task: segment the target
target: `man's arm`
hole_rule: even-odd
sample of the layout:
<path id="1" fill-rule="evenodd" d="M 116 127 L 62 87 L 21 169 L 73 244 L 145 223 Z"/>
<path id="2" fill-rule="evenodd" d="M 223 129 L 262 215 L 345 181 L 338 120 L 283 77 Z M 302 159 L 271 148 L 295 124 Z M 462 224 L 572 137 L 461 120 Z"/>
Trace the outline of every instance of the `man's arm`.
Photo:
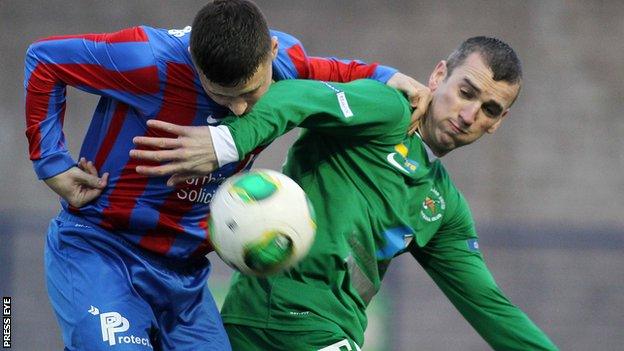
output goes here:
<path id="1" fill-rule="evenodd" d="M 293 79 L 309 79 L 333 82 L 347 82 L 359 79 L 367 78 L 379 81 L 403 92 L 407 97 L 414 109 L 409 131 L 412 134 L 418 126 L 418 121 L 422 116 L 427 108 L 431 99 L 430 90 L 424 85 L 394 68 L 376 63 L 369 64 L 359 60 L 348 60 L 344 59 L 309 56 L 300 41 L 288 34 L 277 31 L 271 31 L 272 35 L 278 40 L 279 48 L 277 57 L 274 61 L 274 80 Z"/>
<path id="2" fill-rule="evenodd" d="M 99 189 L 93 185 L 98 184 L 97 173 L 87 172 L 81 167 L 77 167 L 65 146 L 65 138 L 62 130 L 65 108 L 66 86 L 70 85 L 87 92 L 115 98 L 119 101 L 130 104 L 138 96 L 158 93 L 158 72 L 152 52 L 147 43 L 147 37 L 142 28 L 136 27 L 113 33 L 64 36 L 46 38 L 33 43 L 26 52 L 25 69 L 25 101 L 26 133 L 29 143 L 30 158 L 38 178 L 46 180 L 46 184 L 71 204 L 75 206 L 83 204 L 85 189 Z"/>
<path id="3" fill-rule="evenodd" d="M 410 118 L 409 104 L 399 92 L 372 80 L 364 80 L 343 84 L 304 80 L 290 80 L 273 84 L 268 92 L 256 105 L 252 111 L 242 117 L 231 117 L 218 127 L 206 127 L 206 136 L 201 144 L 194 145 L 198 149 L 203 148 L 204 161 L 193 165 L 208 173 L 225 164 L 242 159 L 250 152 L 260 146 L 267 145 L 277 138 L 297 126 L 325 133 L 352 138 L 360 138 L 368 142 L 374 142 L 377 136 L 394 134 L 399 139 L 403 137 Z M 175 161 L 189 157 L 180 153 L 180 143 L 190 143 L 197 139 L 192 136 L 199 128 L 177 126 L 160 121 L 148 121 L 148 126 L 182 136 L 177 138 L 157 138 L 135 137 L 135 143 L 146 146 L 166 149 L 161 151 L 131 150 L 131 156 L 140 159 L 164 162 Z M 157 167 L 137 166 L 137 172 L 149 175 L 158 175 L 171 174 L 177 167 L 168 163 Z"/>
<path id="4" fill-rule="evenodd" d="M 494 350 L 557 350 L 557 348 L 543 331 L 538 328 L 521 309 L 512 304 L 497 285 L 479 250 L 473 222 L 465 200 L 461 197 L 459 206 L 464 208 L 450 221 L 443 225 L 430 242 L 424 247 L 418 247 L 414 242 L 410 247 L 410 252 L 464 317 Z"/>

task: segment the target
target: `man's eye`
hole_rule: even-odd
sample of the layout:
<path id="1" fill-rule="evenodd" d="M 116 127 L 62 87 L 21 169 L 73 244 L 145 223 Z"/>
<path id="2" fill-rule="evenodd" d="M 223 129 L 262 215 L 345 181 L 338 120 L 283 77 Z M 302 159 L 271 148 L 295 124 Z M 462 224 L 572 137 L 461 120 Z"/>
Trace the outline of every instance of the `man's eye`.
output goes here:
<path id="1" fill-rule="evenodd" d="M 460 93 L 463 97 L 467 98 L 471 98 L 475 95 L 473 94 L 471 94 L 473 93 L 469 91 L 464 89 L 460 89 Z"/>

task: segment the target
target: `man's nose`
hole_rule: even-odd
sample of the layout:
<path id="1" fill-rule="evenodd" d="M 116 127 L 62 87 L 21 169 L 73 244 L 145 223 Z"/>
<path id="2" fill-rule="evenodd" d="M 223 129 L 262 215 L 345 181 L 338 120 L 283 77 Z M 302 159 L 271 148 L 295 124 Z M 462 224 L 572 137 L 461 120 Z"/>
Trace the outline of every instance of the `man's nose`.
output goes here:
<path id="1" fill-rule="evenodd" d="M 463 107 L 461 111 L 460 112 L 460 118 L 465 125 L 470 125 L 474 123 L 479 109 L 479 104 L 475 103 L 470 103 Z"/>
<path id="2" fill-rule="evenodd" d="M 231 111 L 236 115 L 239 116 L 243 114 L 247 111 L 248 105 L 248 104 L 245 100 L 241 99 L 233 101 L 228 105 L 228 106 Z"/>

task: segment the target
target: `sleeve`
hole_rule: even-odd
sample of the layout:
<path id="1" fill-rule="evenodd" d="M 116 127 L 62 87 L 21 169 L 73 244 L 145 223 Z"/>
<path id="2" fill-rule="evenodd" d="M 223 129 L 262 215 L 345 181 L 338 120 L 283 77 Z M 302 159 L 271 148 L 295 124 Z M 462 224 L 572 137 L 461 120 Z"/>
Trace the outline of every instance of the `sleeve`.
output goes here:
<path id="1" fill-rule="evenodd" d="M 464 207 L 446 228 L 443 228 L 427 246 L 420 248 L 415 245 L 410 246 L 410 252 L 422 266 L 458 310 L 493 349 L 498 350 L 557 350 L 557 348 L 543 331 L 538 328 L 523 311 L 511 303 L 498 286 L 487 267 L 479 250 L 473 223 L 464 198 L 460 206 Z"/>
<path id="2" fill-rule="evenodd" d="M 335 82 L 348 82 L 358 79 L 367 78 L 375 80 L 385 84 L 398 70 L 387 66 L 380 65 L 376 63 L 368 64 L 358 60 L 349 60 L 333 58 L 314 57 L 308 56 L 300 41 L 288 34 L 281 32 L 272 30 L 270 35 L 277 37 L 279 45 L 278 54 L 274 62 L 274 77 L 275 81 L 287 79 L 307 79 L 328 81 Z"/>
<path id="3" fill-rule="evenodd" d="M 406 99 L 396 90 L 373 80 L 360 80 L 346 84 L 333 84 L 309 80 L 290 80 L 273 84 L 265 96 L 255 105 L 253 110 L 241 118 L 230 118 L 225 122 L 233 138 L 240 159 L 259 146 L 266 145 L 297 126 L 335 136 L 343 136 L 351 138 L 364 138 L 370 142 L 375 142 L 376 138 L 382 135 L 386 138 L 397 137 L 402 139 L 410 119 L 410 109 Z"/>
<path id="4" fill-rule="evenodd" d="M 117 99 L 146 113 L 149 97 L 159 92 L 159 76 L 158 69 L 145 32 L 142 27 L 135 27 L 112 33 L 63 36 L 45 38 L 34 43 L 28 48 L 25 61 L 25 103 L 26 135 L 28 139 L 30 158 L 33 162 L 35 171 L 40 179 L 46 179 L 62 172 L 73 166 L 74 162 L 66 149 L 62 130 L 65 108 L 66 86 L 69 85 L 90 93 Z"/>

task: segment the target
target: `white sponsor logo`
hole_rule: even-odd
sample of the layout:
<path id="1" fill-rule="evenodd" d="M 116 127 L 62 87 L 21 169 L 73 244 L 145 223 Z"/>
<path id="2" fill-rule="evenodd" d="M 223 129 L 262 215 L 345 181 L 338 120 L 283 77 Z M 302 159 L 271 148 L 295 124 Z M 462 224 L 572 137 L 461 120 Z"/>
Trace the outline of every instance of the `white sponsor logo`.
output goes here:
<path id="1" fill-rule="evenodd" d="M 91 305 L 88 311 L 90 314 L 94 315 L 98 315 L 99 313 L 99 309 Z"/>
<path id="2" fill-rule="evenodd" d="M 336 94 L 341 110 L 345 118 L 349 118 L 353 116 L 353 114 L 347 101 L 346 96 L 344 92 L 340 92 Z"/>
<path id="3" fill-rule="evenodd" d="M 335 92 L 339 103 L 340 108 L 345 118 L 349 118 L 353 116 L 353 114 L 348 103 L 345 93 L 341 91 L 332 85 L 326 82 L 322 82 L 323 84 Z"/>
<path id="4" fill-rule="evenodd" d="M 191 26 L 187 26 L 182 29 L 172 29 L 168 30 L 168 34 L 177 37 L 182 37 L 191 32 L 192 27 Z"/>
<path id="5" fill-rule="evenodd" d="M 207 123 L 211 125 L 218 124 L 219 122 L 219 120 L 215 119 L 212 114 L 211 114 L 207 116 L 206 121 Z"/>
<path id="6" fill-rule="evenodd" d="M 227 178 L 219 174 L 217 175 L 210 174 L 206 176 L 186 180 L 187 187 L 178 189 L 176 195 L 178 199 L 198 203 L 209 204 L 216 191 L 219 183 L 220 184 Z"/>
<path id="7" fill-rule="evenodd" d="M 409 172 L 401 165 L 396 161 L 394 157 L 397 154 L 393 152 L 394 153 L 389 153 L 387 156 L 387 161 L 393 166 L 399 170 L 405 173 L 409 174 Z"/>
<path id="8" fill-rule="evenodd" d="M 303 312 L 290 311 L 289 314 L 295 316 L 306 316 L 310 314 L 310 311 L 301 311 Z"/>
<path id="9" fill-rule="evenodd" d="M 143 345 L 153 350 L 150 340 L 147 338 L 143 338 L 133 335 L 116 336 L 117 333 L 122 333 L 128 331 L 130 327 L 129 321 L 118 312 L 107 312 L 99 314 L 99 309 L 91 305 L 88 312 L 94 315 L 99 315 L 102 335 L 102 340 L 112 346 L 119 344 L 128 344 Z"/>
<path id="10" fill-rule="evenodd" d="M 100 314 L 102 337 L 104 342 L 108 341 L 110 346 L 116 345 L 116 341 L 115 336 L 116 333 L 124 332 L 128 330 L 130 325 L 128 320 L 122 316 L 117 312 L 108 312 Z"/>

